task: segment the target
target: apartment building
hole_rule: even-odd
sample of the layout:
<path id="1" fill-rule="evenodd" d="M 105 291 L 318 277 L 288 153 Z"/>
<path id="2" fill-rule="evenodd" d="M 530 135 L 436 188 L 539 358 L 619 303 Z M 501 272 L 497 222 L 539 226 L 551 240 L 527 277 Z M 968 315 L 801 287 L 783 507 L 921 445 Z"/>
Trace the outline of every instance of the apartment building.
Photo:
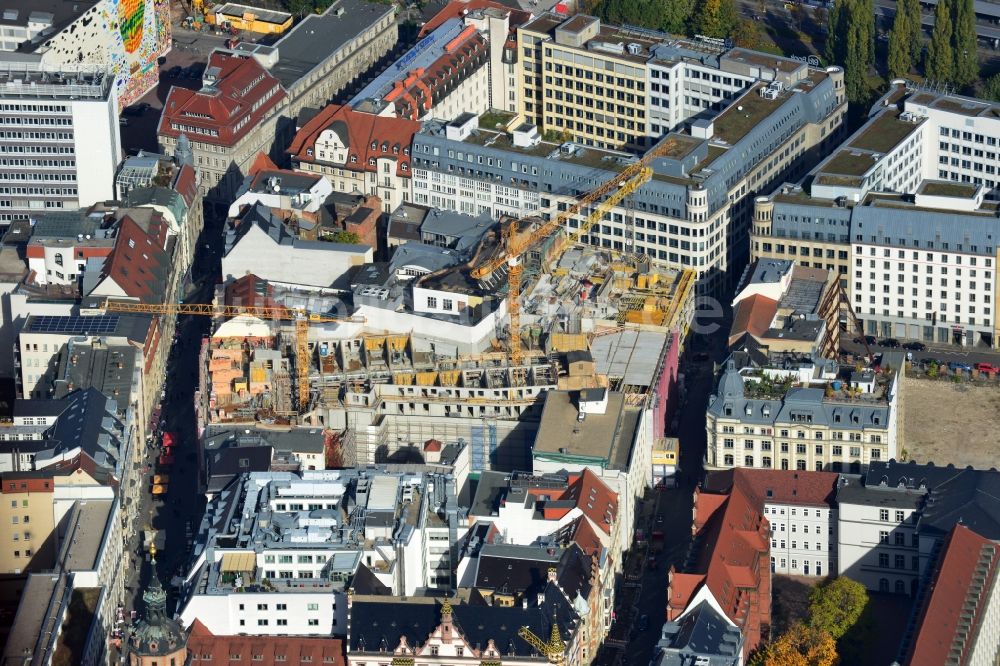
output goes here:
<path id="1" fill-rule="evenodd" d="M 923 597 L 928 591 L 930 580 L 950 533 L 958 523 L 977 532 L 980 536 L 995 542 L 1000 536 L 992 518 L 997 508 L 995 489 L 1000 486 L 1000 474 L 993 470 L 960 469 L 952 466 L 938 467 L 932 464 L 902 463 L 888 461 L 871 465 L 863 477 L 843 477 L 837 492 L 838 516 L 838 558 L 840 573 L 864 584 L 869 590 Z"/>
<path id="2" fill-rule="evenodd" d="M 717 468 L 752 467 L 786 470 L 847 471 L 860 472 L 863 466 L 896 457 L 900 381 L 897 371 L 888 376 L 871 372 L 853 373 L 849 379 L 839 380 L 833 366 L 817 366 L 807 361 L 792 369 L 783 367 L 739 368 L 731 358 L 722 372 L 715 395 L 710 397 L 706 415 L 707 448 L 706 465 Z"/>
<path id="3" fill-rule="evenodd" d="M 634 537 L 636 499 L 652 485 L 652 467 L 650 459 L 653 441 L 652 408 L 646 396 L 629 397 L 623 393 L 603 388 L 590 388 L 577 391 L 547 390 L 539 428 L 531 453 L 533 473 L 540 474 L 563 471 L 580 474 L 587 470 L 595 474 L 618 498 L 618 511 L 614 518 L 619 523 L 617 548 L 619 552 L 630 548 Z"/>
<path id="4" fill-rule="evenodd" d="M 518 84 L 518 70 L 517 28 L 531 20 L 532 12 L 508 6 L 494 0 L 452 0 L 420 28 L 420 37 L 428 35 L 449 19 L 461 17 L 467 26 L 473 26 L 486 36 L 489 44 L 488 76 L 489 80 L 487 108 L 515 114 L 519 111 Z"/>
<path id="5" fill-rule="evenodd" d="M 741 483 L 736 482 L 724 493 L 713 493 L 697 488 L 694 493 L 692 544 L 685 563 L 680 569 L 672 569 L 668 575 L 666 623 L 679 622 L 686 613 L 708 600 L 710 606 L 721 610 L 738 632 L 729 648 L 738 647 L 743 660 L 771 635 L 771 570 L 768 565 L 770 520 L 763 515 L 759 500 Z"/>
<path id="6" fill-rule="evenodd" d="M 250 473 L 237 479 L 213 499 L 198 534 L 197 558 L 187 578 L 180 616 L 187 627 L 197 619 L 217 635 L 250 632 L 262 635 L 343 635 L 347 630 L 347 592 L 411 596 L 426 589 L 454 589 L 454 556 L 450 546 L 458 537 L 458 507 L 454 480 L 443 475 L 369 469 L 359 470 Z M 248 510 L 262 518 L 248 523 L 237 518 Z"/>
<path id="7" fill-rule="evenodd" d="M 382 202 L 384 212 L 388 214 L 410 198 L 410 153 L 413 136 L 420 128 L 420 123 L 410 119 L 376 115 L 355 110 L 347 105 L 328 105 L 307 122 L 296 134 L 288 149 L 295 169 L 309 175 L 319 174 L 325 176 L 335 192 L 344 193 L 358 192 L 378 196 Z"/>
<path id="8" fill-rule="evenodd" d="M 118 100 L 112 77 L 102 67 L 91 65 L 76 65 L 57 68 L 27 63 L 4 61 L 0 63 L 0 114 L 0 211 L 0 224 L 7 225 L 13 220 L 24 219 L 40 212 L 76 209 L 114 198 L 115 173 L 122 154 L 117 118 Z"/>
<path id="9" fill-rule="evenodd" d="M 365 86 L 347 104 L 356 110 L 383 116 L 406 118 L 417 121 L 432 118 L 449 120 L 465 112 L 480 114 L 489 109 L 489 37 L 473 25 L 468 25 L 460 18 L 449 18 Z M 507 30 L 497 36 L 506 41 Z"/>
<path id="10" fill-rule="evenodd" d="M 739 276 L 727 274 L 733 266 L 742 265 L 747 251 L 753 194 L 791 172 L 802 172 L 814 156 L 837 142 L 845 106 L 840 69 L 812 70 L 800 62 L 780 82 L 756 83 L 732 98 L 721 112 L 711 112 L 698 127 L 669 133 L 654 142 L 662 156 L 653 161 L 653 178 L 582 236 L 584 242 L 614 250 L 639 252 L 672 269 L 689 268 L 696 271 L 700 293 L 718 289 Z M 547 219 L 553 210 L 565 210 L 580 195 L 603 184 L 635 159 L 633 154 L 578 142 L 548 143 L 539 128 L 526 122 L 508 134 L 480 128 L 474 120 L 462 118 L 446 124 L 429 123 L 413 140 L 412 171 L 412 202 L 478 215 L 527 217 L 535 214 Z M 567 219 L 567 232 L 579 227 L 589 209 Z"/>
<path id="11" fill-rule="evenodd" d="M 826 159 L 800 185 L 789 185 L 756 203 L 752 252 L 754 257 L 789 259 L 804 265 L 836 270 L 867 335 L 914 339 L 932 343 L 996 346 L 998 334 L 994 307 L 997 219 L 992 201 L 998 198 L 995 161 L 998 138 L 990 103 L 896 85 L 875 107 L 869 121 Z"/>
<path id="12" fill-rule="evenodd" d="M 734 485 L 740 485 L 762 510 L 770 525 L 770 563 L 772 573 L 820 578 L 837 574 L 837 510 L 836 499 L 839 475 L 833 472 L 773 470 L 739 468 L 725 471 L 709 472 L 702 486 L 706 492 L 728 493 Z"/>
<path id="13" fill-rule="evenodd" d="M 840 349 L 840 317 L 841 293 L 836 274 L 827 270 L 796 265 L 792 261 L 763 259 L 755 261 L 746 268 L 741 287 L 733 300 L 733 320 L 729 336 L 729 349 L 747 349 L 751 347 L 773 359 L 790 356 L 837 359 Z"/>

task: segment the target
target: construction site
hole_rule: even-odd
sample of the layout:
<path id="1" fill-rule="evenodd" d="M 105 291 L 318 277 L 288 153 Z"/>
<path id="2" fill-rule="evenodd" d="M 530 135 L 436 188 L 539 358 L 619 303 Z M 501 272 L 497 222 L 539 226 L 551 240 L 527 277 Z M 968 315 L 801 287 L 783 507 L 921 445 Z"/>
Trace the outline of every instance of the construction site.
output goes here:
<path id="1" fill-rule="evenodd" d="M 553 217 L 501 221 L 500 230 L 486 235 L 469 261 L 410 279 L 405 306 L 393 305 L 394 317 L 409 317 L 393 331 L 376 330 L 371 308 L 348 307 L 349 314 L 333 315 L 327 304 L 304 301 L 298 290 L 261 283 L 251 274 L 221 289 L 215 301 L 226 306 L 176 306 L 173 310 L 199 308 L 215 318 L 214 333 L 202 343 L 199 406 L 200 426 L 227 424 L 283 429 L 309 427 L 337 433 L 345 449 L 343 459 L 356 464 L 423 460 L 426 447 L 452 442 L 471 446 L 471 469 L 530 470 L 530 454 L 547 390 L 607 387 L 627 394 L 629 402 L 655 410 L 655 437 L 662 437 L 676 396 L 677 360 L 694 315 L 695 271 L 664 271 L 653 268 L 647 257 L 588 245 L 587 230 L 651 176 L 648 156 Z M 455 326 L 453 318 L 437 316 L 435 304 L 456 302 L 466 309 L 497 301 L 506 305 L 485 352 L 469 354 L 435 340 L 435 327 Z"/>

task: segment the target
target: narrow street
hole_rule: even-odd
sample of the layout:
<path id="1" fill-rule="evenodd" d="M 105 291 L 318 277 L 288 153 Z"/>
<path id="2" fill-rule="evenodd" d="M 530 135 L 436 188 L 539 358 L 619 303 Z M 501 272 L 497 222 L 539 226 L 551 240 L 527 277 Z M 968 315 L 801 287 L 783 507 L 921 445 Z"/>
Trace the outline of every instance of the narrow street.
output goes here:
<path id="1" fill-rule="evenodd" d="M 622 664 L 630 666 L 645 666 L 650 663 L 665 617 L 668 573 L 672 566 L 682 567 L 689 548 L 694 488 L 702 478 L 705 447 L 705 409 L 714 384 L 714 367 L 725 359 L 725 335 L 729 322 L 720 322 L 720 330 L 711 336 L 692 336 L 684 353 L 680 371 L 684 375 L 685 393 L 679 408 L 678 430 L 676 434 L 680 441 L 680 468 L 677 488 L 647 492 L 641 511 L 637 510 L 637 529 L 642 529 L 648 540 L 646 545 L 633 547 L 623 568 L 623 580 L 616 599 L 616 618 L 606 643 L 594 663 L 603 666 Z M 664 534 L 662 539 L 652 538 L 654 532 Z M 646 628 L 639 629 L 644 615 Z"/>
<path id="2" fill-rule="evenodd" d="M 125 610 L 127 618 L 132 609 L 142 614 L 142 591 L 150 580 L 151 568 L 143 531 L 149 529 L 156 531 L 157 557 L 157 575 L 170 595 L 168 609 L 173 612 L 177 599 L 171 594 L 170 581 L 174 575 L 183 574 L 188 562 L 191 540 L 204 512 L 204 498 L 198 491 L 197 433 L 194 406 L 194 392 L 197 387 L 197 359 L 202 337 L 209 333 L 210 317 L 182 316 L 177 321 L 177 333 L 169 357 L 161 411 L 161 431 L 174 433 L 177 442 L 173 465 L 168 469 L 157 470 L 157 460 L 160 454 L 160 436 L 156 435 L 146 453 L 146 469 L 136 534 L 132 535 L 130 550 L 134 564 L 127 589 L 132 596 Z M 211 206 L 206 206 L 205 228 L 200 237 L 192 271 L 193 280 L 188 288 L 186 302 L 210 302 L 218 274 L 223 237 L 221 217 L 210 215 Z M 157 472 L 169 475 L 168 489 L 164 496 L 155 499 L 151 494 L 151 476 Z"/>

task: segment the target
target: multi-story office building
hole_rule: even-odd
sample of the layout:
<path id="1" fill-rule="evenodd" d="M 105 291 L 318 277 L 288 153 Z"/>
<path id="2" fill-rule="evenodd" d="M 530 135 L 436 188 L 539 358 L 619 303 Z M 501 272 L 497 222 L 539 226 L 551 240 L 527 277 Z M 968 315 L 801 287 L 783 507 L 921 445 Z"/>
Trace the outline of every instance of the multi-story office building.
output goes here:
<path id="1" fill-rule="evenodd" d="M 763 514 L 770 522 L 771 558 L 771 571 L 778 574 L 822 577 L 837 574 L 837 514 L 836 497 L 839 475 L 832 472 L 748 469 L 739 468 L 731 470 L 712 472 L 707 475 L 702 488 L 710 492 L 728 492 L 733 485 L 738 484 L 763 508 Z"/>
<path id="2" fill-rule="evenodd" d="M 721 112 L 711 111 L 687 132 L 672 132 L 654 142 L 662 155 L 652 162 L 654 176 L 584 236 L 583 241 L 615 250 L 640 252 L 672 268 L 690 268 L 697 272 L 698 288 L 704 292 L 722 287 L 732 266 L 742 265 L 747 251 L 752 195 L 788 173 L 802 172 L 815 154 L 838 141 L 845 103 L 840 69 L 810 70 L 805 64 L 781 60 L 782 76 L 770 84 L 756 83 L 733 97 Z M 475 119 L 461 118 L 444 126 L 432 124 L 414 137 L 411 162 L 413 202 L 475 214 L 549 217 L 556 210 L 563 210 L 580 195 L 599 186 L 636 159 L 632 154 L 604 149 L 593 138 L 559 144 L 544 141 L 537 128 L 525 122 L 509 135 L 481 129 Z M 576 229 L 589 210 L 568 220 L 568 230 Z M 722 67 L 742 56 L 721 57 Z"/>
<path id="3" fill-rule="evenodd" d="M 115 171 L 121 158 L 121 147 L 117 117 L 117 96 L 111 77 L 102 69 L 89 65 L 68 66 L 58 69 L 25 63 L 1 62 L 0 67 L 0 169 L 0 225 L 41 212 L 83 207 L 114 198 Z"/>
<path id="4" fill-rule="evenodd" d="M 988 102 L 898 87 L 885 96 L 868 122 L 815 170 L 802 185 L 787 185 L 769 197 L 758 197 L 753 224 L 752 252 L 754 257 L 790 259 L 806 265 L 835 270 L 868 334 L 941 343 L 998 345 L 998 324 L 995 308 L 998 219 L 991 200 L 998 198 L 996 166 L 1000 128 Z"/>
<path id="5" fill-rule="evenodd" d="M 848 385 L 843 387 L 833 371 L 807 363 L 793 369 L 773 367 L 738 369 L 730 358 L 720 378 L 716 394 L 710 397 L 706 416 L 707 446 L 706 461 L 710 467 L 762 467 L 766 469 L 860 471 L 862 466 L 876 461 L 893 459 L 897 454 L 897 428 L 900 381 L 896 372 L 889 377 L 871 372 L 854 372 Z"/>

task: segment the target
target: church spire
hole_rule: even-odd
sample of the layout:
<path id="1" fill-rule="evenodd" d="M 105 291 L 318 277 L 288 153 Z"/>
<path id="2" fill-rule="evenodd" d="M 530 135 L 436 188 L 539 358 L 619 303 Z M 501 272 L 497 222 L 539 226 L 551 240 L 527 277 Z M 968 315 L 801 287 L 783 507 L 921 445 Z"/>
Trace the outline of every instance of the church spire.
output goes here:
<path id="1" fill-rule="evenodd" d="M 142 597 L 146 605 L 146 621 L 151 624 L 160 624 L 166 617 L 166 607 L 167 595 L 161 584 L 156 571 L 156 558 L 157 550 L 154 543 L 150 548 L 152 573 L 149 586 L 143 593 Z"/>

